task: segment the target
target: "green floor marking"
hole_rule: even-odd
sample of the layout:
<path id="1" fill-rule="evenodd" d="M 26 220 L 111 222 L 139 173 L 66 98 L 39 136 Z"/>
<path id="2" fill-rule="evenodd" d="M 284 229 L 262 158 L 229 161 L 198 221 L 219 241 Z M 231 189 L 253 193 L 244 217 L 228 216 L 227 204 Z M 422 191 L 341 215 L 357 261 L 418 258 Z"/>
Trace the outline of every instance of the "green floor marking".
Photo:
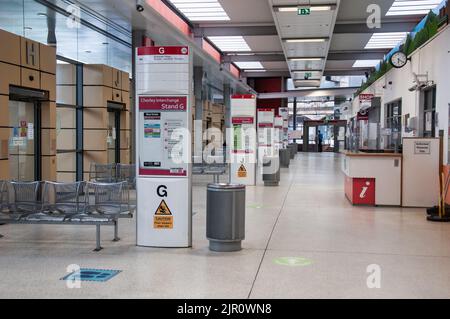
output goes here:
<path id="1" fill-rule="evenodd" d="M 307 258 L 299 257 L 282 257 L 274 259 L 274 263 L 279 265 L 286 266 L 297 267 L 301 267 L 308 266 L 313 264 L 313 261 Z"/>

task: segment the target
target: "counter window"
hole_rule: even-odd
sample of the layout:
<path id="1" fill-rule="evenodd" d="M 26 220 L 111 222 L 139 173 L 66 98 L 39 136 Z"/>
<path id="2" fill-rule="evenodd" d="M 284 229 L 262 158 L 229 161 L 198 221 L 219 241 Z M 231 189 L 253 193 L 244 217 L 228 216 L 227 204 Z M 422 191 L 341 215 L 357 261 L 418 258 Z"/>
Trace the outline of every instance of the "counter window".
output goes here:
<path id="1" fill-rule="evenodd" d="M 386 145 L 386 149 L 394 149 L 398 148 L 401 144 L 402 134 L 402 101 L 398 100 L 393 102 L 386 105 L 386 127 L 391 133 L 387 136 Z"/>
<path id="2" fill-rule="evenodd" d="M 423 118 L 423 127 L 424 137 L 436 137 L 436 87 L 432 88 L 428 89 L 423 92 L 423 113 L 424 111 Z"/>

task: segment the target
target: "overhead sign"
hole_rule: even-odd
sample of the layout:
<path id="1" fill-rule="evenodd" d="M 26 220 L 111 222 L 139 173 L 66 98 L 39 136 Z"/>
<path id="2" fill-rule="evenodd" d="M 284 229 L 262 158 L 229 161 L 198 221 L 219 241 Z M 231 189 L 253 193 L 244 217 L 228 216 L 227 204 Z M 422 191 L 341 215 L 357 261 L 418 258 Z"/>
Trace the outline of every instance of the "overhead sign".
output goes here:
<path id="1" fill-rule="evenodd" d="M 144 47 L 138 48 L 138 62 L 143 63 L 169 64 L 180 63 L 189 63 L 189 48 L 184 46 L 173 46 L 169 47 L 159 46 L 157 47 Z"/>
<path id="2" fill-rule="evenodd" d="M 374 94 L 360 94 L 359 97 L 360 104 L 360 108 L 361 110 L 365 110 L 371 107 L 372 107 L 372 99 L 374 98 Z"/>
<path id="3" fill-rule="evenodd" d="M 311 13 L 311 7 L 309 6 L 303 6 L 298 8 L 298 15 L 304 16 L 306 15 L 310 15 Z"/>

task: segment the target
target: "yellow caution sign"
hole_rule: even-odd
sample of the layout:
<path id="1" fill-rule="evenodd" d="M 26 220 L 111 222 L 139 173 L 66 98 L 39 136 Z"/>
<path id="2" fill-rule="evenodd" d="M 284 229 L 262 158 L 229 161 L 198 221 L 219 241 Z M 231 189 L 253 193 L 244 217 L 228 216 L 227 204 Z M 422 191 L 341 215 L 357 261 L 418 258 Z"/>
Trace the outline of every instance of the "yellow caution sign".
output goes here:
<path id="1" fill-rule="evenodd" d="M 157 229 L 173 229 L 173 216 L 167 204 L 164 200 L 162 200 L 156 211 L 154 215 L 154 228 Z"/>
<path id="2" fill-rule="evenodd" d="M 239 178 L 246 178 L 247 176 L 247 171 L 244 165 L 242 164 L 238 170 L 238 172 L 237 173 Z"/>

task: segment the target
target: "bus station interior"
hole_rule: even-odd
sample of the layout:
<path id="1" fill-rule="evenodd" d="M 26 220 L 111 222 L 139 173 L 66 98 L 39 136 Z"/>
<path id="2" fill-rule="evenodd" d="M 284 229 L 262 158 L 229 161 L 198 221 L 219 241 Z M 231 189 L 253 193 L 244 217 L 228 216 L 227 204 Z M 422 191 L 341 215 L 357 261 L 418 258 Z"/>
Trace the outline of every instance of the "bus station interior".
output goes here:
<path id="1" fill-rule="evenodd" d="M 450 73 L 450 5 L 444 0 L 144 0 L 0 0 L 0 298 L 450 298 L 450 223 L 450 143 Z M 229 184 L 245 184 L 245 233 L 240 251 L 222 253 L 211 249 L 211 183 L 224 187 Z M 191 140 L 186 143 L 191 163 L 164 170 L 164 158 L 173 141 L 167 136 L 160 155 L 149 144 L 182 124 L 189 130 Z M 120 270 L 116 276 L 105 282 L 83 281 L 81 289 L 70 289 L 63 279 L 74 268 Z M 263 163 L 226 162 L 258 152 L 269 158 L 279 158 L 281 166 L 276 174 L 264 173 Z M 164 119 L 164 107 L 155 108 L 159 98 L 174 107 L 173 97 L 183 110 Z M 64 205 L 77 211 L 66 215 L 60 208 L 52 208 L 61 194 L 75 193 L 76 200 L 64 198 Z M 258 130 L 254 140 L 229 130 L 246 127 Z M 382 278 L 372 286 L 369 278 L 375 266 Z M 152 180 L 166 186 L 157 188 L 158 201 L 153 200 Z M 175 199 L 163 192 L 171 187 L 180 192 Z M 274 128 L 276 133 L 266 141 L 266 130 Z M 289 150 L 286 164 L 280 153 Z M 95 213 L 87 212 L 92 198 Z M 277 155 L 265 153 L 270 145 Z M 186 121 L 176 117 L 178 113 L 188 116 Z M 178 211 L 187 212 L 180 221 Z"/>

